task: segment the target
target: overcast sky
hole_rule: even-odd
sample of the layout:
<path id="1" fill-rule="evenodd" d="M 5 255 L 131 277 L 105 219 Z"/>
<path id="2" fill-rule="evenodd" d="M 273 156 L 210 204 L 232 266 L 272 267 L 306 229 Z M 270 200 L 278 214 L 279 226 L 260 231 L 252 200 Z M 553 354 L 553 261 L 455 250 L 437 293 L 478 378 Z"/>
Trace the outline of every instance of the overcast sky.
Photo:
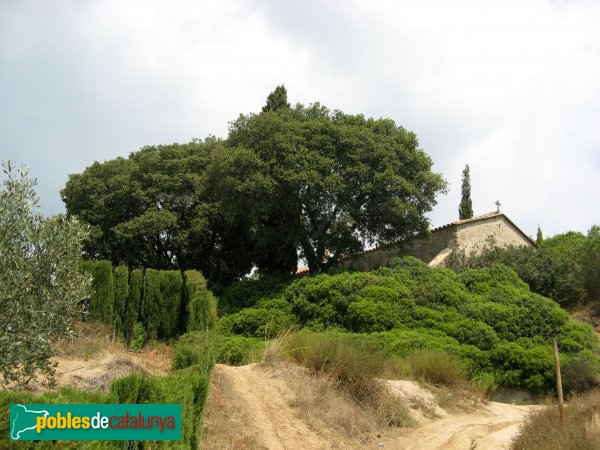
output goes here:
<path id="1" fill-rule="evenodd" d="M 450 193 L 441 196 L 430 217 L 434 227 L 458 219 L 461 171 L 467 162 L 471 167 L 474 214 L 492 211 L 500 199 L 503 211 L 528 234 L 533 236 L 539 223 L 547 236 L 573 229 L 584 232 L 600 219 L 600 1 L 544 1 L 540 0 L 466 1 L 229 1 L 90 0 L 54 1 L 0 0 L 0 159 L 28 164 L 38 181 L 43 213 L 51 214 L 65 211 L 59 193 L 69 174 L 79 172 L 94 162 L 127 155 L 145 145 L 184 142 L 209 135 L 226 136 L 228 123 L 242 113 L 259 111 L 271 89 L 284 82 L 291 103 L 319 101 L 333 109 L 375 117 L 388 117 L 417 134 L 421 148 L 433 158 L 435 169 L 450 182 Z"/>

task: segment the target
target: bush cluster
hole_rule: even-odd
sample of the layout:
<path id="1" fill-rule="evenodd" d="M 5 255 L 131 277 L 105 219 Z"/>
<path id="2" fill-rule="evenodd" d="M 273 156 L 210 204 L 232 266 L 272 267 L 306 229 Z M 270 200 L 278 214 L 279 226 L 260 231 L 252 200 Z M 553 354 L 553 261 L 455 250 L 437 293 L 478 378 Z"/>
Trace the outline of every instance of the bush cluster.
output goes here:
<path id="1" fill-rule="evenodd" d="M 234 366 L 240 366 L 259 361 L 265 348 L 265 341 L 257 338 L 251 338 L 240 336 L 223 337 L 219 340 L 217 352 L 217 362 Z"/>
<path id="2" fill-rule="evenodd" d="M 84 261 L 81 266 L 92 276 L 93 293 L 89 301 L 89 319 L 99 320 L 114 326 L 116 330 L 123 333 L 129 345 L 134 341 L 139 348 L 141 338 L 150 340 L 157 339 L 167 340 L 172 339 L 187 331 L 202 330 L 206 332 L 214 327 L 216 320 L 216 299 L 207 288 L 206 281 L 200 272 L 190 270 L 183 273 L 176 271 L 161 271 L 150 269 L 144 271 L 137 269 L 130 272 L 126 266 L 120 265 L 114 269 L 109 261 Z"/>
<path id="3" fill-rule="evenodd" d="M 569 366 L 571 360 L 583 358 L 598 373 L 598 359 L 594 354 L 596 342 L 589 326 L 574 322 L 556 302 L 532 292 L 513 270 L 502 265 L 466 270 L 459 274 L 445 268 L 431 268 L 415 258 L 403 258 L 390 261 L 388 267 L 365 273 L 344 273 L 301 278 L 262 299 L 252 299 L 253 306 L 220 318 L 217 328 L 223 335 L 262 338 L 271 338 L 292 326 L 317 331 L 344 331 L 373 349 L 404 357 L 417 349 L 440 349 L 464 360 L 470 376 L 478 376 L 482 373 L 492 374 L 497 382 L 504 385 L 529 388 L 537 392 L 551 391 L 555 386 L 551 342 L 554 337 L 558 339 L 563 363 Z M 243 288 L 235 287 L 237 293 L 244 292 Z M 240 298 L 241 305 L 249 300 Z"/>
<path id="4" fill-rule="evenodd" d="M 569 308 L 585 303 L 589 303 L 600 300 L 600 278 L 598 270 L 600 259 L 600 227 L 592 226 L 587 235 L 577 232 L 567 232 L 539 242 L 537 247 L 496 247 L 492 245 L 485 247 L 479 255 L 466 255 L 464 251 L 454 250 L 448 258 L 448 267 L 461 272 L 466 269 L 488 267 L 496 263 L 501 263 L 510 267 L 529 285 L 531 291 L 553 299 L 564 307 Z"/>

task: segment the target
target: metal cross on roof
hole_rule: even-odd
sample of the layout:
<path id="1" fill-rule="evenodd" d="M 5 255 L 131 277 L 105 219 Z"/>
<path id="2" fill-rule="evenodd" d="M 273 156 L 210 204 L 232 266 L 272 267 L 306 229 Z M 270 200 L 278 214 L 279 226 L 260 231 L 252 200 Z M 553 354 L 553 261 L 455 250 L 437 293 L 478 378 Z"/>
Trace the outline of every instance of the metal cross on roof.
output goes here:
<path id="1" fill-rule="evenodd" d="M 497 207 L 497 212 L 500 212 L 500 208 L 501 204 L 498 200 L 495 203 L 495 204 Z"/>

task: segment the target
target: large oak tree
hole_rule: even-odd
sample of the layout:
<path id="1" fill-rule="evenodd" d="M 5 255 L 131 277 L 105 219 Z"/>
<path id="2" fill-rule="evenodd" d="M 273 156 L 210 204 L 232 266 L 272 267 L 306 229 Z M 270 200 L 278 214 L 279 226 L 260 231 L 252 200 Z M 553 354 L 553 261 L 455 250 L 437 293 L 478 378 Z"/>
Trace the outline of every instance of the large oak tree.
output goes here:
<path id="1" fill-rule="evenodd" d="M 418 146 L 417 137 L 387 118 L 377 120 L 330 110 L 318 103 L 309 106 L 297 105 L 294 109 L 282 108 L 241 116 L 231 125 L 227 143 L 231 152 L 251 152 L 260 162 L 259 167 L 268 187 L 267 194 L 253 199 L 254 223 L 258 268 L 266 272 L 286 272 L 296 268 L 297 255 L 305 258 L 312 273 L 322 272 L 369 245 L 409 239 L 427 231 L 429 224 L 425 215 L 435 203 L 436 194 L 444 190 L 446 185 L 441 176 L 432 172 L 432 161 Z"/>
<path id="2" fill-rule="evenodd" d="M 445 190 L 446 184 L 440 175 L 432 171 L 432 161 L 418 146 L 416 136 L 388 119 L 372 119 L 330 110 L 318 104 L 290 107 L 284 86 L 279 86 L 270 96 L 261 113 L 242 115 L 231 124 L 228 138 L 223 141 L 212 138 L 183 145 L 146 147 L 130 156 L 92 165 L 81 174 L 71 175 L 62 194 L 69 214 L 74 215 L 93 226 L 93 237 L 86 247 L 90 256 L 126 262 L 130 265 L 160 268 L 201 269 L 210 281 L 228 282 L 245 274 L 255 265 L 261 273 L 290 273 L 296 269 L 299 257 L 305 258 L 312 273 L 325 271 L 368 245 L 407 240 L 426 231 L 429 225 L 425 215 L 436 202 L 436 195 Z"/>

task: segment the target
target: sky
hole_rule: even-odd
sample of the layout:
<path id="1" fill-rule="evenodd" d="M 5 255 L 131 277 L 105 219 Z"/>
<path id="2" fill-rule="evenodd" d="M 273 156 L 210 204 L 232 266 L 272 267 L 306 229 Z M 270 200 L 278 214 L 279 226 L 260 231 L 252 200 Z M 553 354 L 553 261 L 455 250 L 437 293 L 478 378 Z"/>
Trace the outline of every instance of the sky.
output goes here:
<path id="1" fill-rule="evenodd" d="M 600 50 L 600 1 L 529 0 L 475 1 L 352 1 L 183 0 L 166 2 L 157 0 L 0 0 L 0 159 L 28 165 L 37 182 L 43 212 L 48 215 L 65 211 L 59 194 L 70 173 L 79 173 L 94 162 L 127 155 L 146 145 L 181 143 L 211 135 L 226 137 L 229 122 L 241 113 L 258 112 L 275 86 L 285 84 L 290 102 L 307 104 L 318 101 L 332 109 L 379 118 L 389 118 L 417 134 L 421 148 L 433 159 L 434 167 L 450 184 L 429 216 L 434 227 L 457 219 L 462 169 L 470 164 L 474 215 L 494 211 L 498 199 L 502 210 L 528 235 L 534 236 L 539 224 L 546 237 L 569 230 L 585 232 L 600 221 Z"/>

